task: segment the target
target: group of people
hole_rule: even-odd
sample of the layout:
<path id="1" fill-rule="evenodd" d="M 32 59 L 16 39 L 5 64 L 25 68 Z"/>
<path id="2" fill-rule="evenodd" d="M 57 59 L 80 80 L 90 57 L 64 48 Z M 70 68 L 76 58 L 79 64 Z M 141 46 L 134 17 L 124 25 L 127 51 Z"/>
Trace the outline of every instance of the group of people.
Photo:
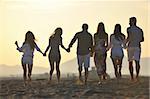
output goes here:
<path id="1" fill-rule="evenodd" d="M 25 84 L 27 83 L 27 65 L 28 67 L 28 81 L 31 81 L 31 77 L 33 64 L 33 57 L 34 49 L 35 49 L 44 55 L 45 57 L 47 52 L 50 49 L 48 57 L 49 59 L 51 69 L 50 70 L 50 75 L 49 80 L 51 81 L 52 80 L 52 76 L 54 69 L 54 63 L 56 64 L 57 78 L 59 83 L 60 79 L 60 71 L 59 67 L 61 59 L 61 56 L 59 46 L 60 46 L 65 50 L 70 53 L 70 49 L 77 40 L 77 57 L 78 65 L 79 77 L 79 81 L 83 82 L 85 83 L 83 84 L 87 84 L 88 73 L 88 69 L 90 66 L 90 57 L 94 56 L 94 62 L 97 69 L 97 73 L 99 77 L 99 84 L 101 84 L 103 80 L 107 80 L 106 65 L 107 52 L 110 48 L 111 50 L 111 57 L 114 67 L 115 74 L 116 78 L 121 78 L 121 74 L 122 62 L 124 55 L 123 48 L 127 49 L 129 65 L 129 69 L 131 77 L 131 80 L 138 80 L 140 68 L 141 45 L 140 43 L 144 41 L 143 30 L 136 25 L 136 21 L 137 21 L 135 17 L 131 17 L 129 20 L 129 25 L 131 26 L 127 28 L 127 39 L 125 36 L 121 31 L 121 25 L 116 23 L 113 34 L 111 34 L 110 38 L 110 42 L 108 42 L 108 35 L 105 31 L 105 28 L 104 23 L 101 22 L 98 24 L 97 31 L 94 35 L 94 40 L 92 36 L 88 31 L 88 24 L 83 24 L 82 27 L 82 31 L 75 34 L 75 35 L 68 46 L 68 48 L 65 48 L 62 42 L 62 32 L 63 34 L 62 28 L 56 28 L 54 32 L 49 38 L 49 43 L 44 53 L 42 52 L 35 42 L 35 38 L 33 33 L 30 31 L 27 32 L 25 36 L 25 40 L 22 46 L 20 48 L 18 45 L 17 41 L 15 42 L 18 51 L 23 52 L 22 62 L 22 66 L 24 71 L 23 75 Z M 133 70 L 133 61 L 135 61 L 136 67 L 136 76 L 134 79 Z M 82 74 L 83 66 L 85 71 L 84 81 L 83 81 Z"/>

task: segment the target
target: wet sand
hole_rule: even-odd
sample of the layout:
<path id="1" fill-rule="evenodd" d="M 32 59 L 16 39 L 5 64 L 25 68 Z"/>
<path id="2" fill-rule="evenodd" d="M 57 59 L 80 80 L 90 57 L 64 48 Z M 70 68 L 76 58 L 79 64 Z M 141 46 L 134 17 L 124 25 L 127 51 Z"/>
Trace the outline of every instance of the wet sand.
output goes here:
<path id="1" fill-rule="evenodd" d="M 17 78 L 13 78 L 1 79 L 0 82 L 0 99 L 149 99 L 149 81 L 150 77 L 140 77 L 140 81 L 138 82 L 132 82 L 129 80 L 129 76 L 124 76 L 123 78 L 119 80 L 115 79 L 111 79 L 104 81 L 106 82 L 101 85 L 97 85 L 98 81 L 97 79 L 93 80 L 88 80 L 88 81 L 87 85 L 82 85 L 78 83 L 77 78 L 62 78 L 60 83 L 58 85 L 57 80 L 55 80 L 54 78 L 52 82 L 48 84 L 48 80 L 46 79 L 33 79 L 31 83 L 26 86 L 24 86 L 24 83 L 22 79 Z"/>

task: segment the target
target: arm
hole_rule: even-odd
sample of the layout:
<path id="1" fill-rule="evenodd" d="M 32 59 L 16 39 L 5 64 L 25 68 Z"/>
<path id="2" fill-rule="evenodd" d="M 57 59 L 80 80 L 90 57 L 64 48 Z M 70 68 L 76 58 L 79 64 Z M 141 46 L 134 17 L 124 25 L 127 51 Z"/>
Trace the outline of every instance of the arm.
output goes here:
<path id="1" fill-rule="evenodd" d="M 62 37 L 60 40 L 60 44 L 63 49 L 67 51 L 67 50 L 64 46 L 62 42 Z"/>
<path id="2" fill-rule="evenodd" d="M 93 54 L 94 50 L 94 47 L 93 42 L 94 44 L 92 34 L 90 40 L 91 38 L 90 42 L 91 40 L 90 49 Z"/>
<path id="3" fill-rule="evenodd" d="M 110 42 L 106 48 L 106 52 L 107 51 L 111 48 L 112 48 L 112 34 L 110 37 Z"/>
<path id="4" fill-rule="evenodd" d="M 129 29 L 127 27 L 127 37 L 124 41 L 124 46 L 126 49 L 128 42 L 129 44 Z"/>
<path id="5" fill-rule="evenodd" d="M 108 45 L 108 34 L 107 34 L 105 43 L 105 47 L 109 46 Z"/>
<path id="6" fill-rule="evenodd" d="M 41 53 L 43 54 L 43 53 L 37 45 L 35 42 L 35 49 Z"/>
<path id="7" fill-rule="evenodd" d="M 123 35 L 123 45 L 122 43 L 123 48 L 127 49 L 126 48 L 126 38 L 124 34 Z"/>
<path id="8" fill-rule="evenodd" d="M 43 55 L 46 56 L 46 54 L 50 47 L 50 38 L 49 40 L 49 44 L 46 49 Z"/>
<path id="9" fill-rule="evenodd" d="M 76 33 L 73 39 L 72 39 L 69 45 L 69 50 L 75 42 L 78 37 L 78 35 Z"/>
<path id="10" fill-rule="evenodd" d="M 19 48 L 18 43 L 19 42 L 15 41 L 15 46 L 16 44 L 17 48 Z"/>
<path id="11" fill-rule="evenodd" d="M 141 42 L 144 42 L 144 37 L 143 30 L 141 28 L 142 37 Z"/>
<path id="12" fill-rule="evenodd" d="M 95 52 L 96 41 L 96 37 L 94 33 L 94 39 L 93 50 Z"/>
<path id="13" fill-rule="evenodd" d="M 94 41 L 93 43 L 93 38 L 91 34 L 91 42 L 90 47 L 91 55 L 89 56 L 93 57 L 94 49 L 94 44 L 93 46 Z"/>
<path id="14" fill-rule="evenodd" d="M 18 42 L 16 40 L 15 43 L 17 47 L 17 49 L 19 52 L 23 52 L 24 46 L 23 47 L 24 43 L 21 48 L 20 46 L 19 48 Z"/>

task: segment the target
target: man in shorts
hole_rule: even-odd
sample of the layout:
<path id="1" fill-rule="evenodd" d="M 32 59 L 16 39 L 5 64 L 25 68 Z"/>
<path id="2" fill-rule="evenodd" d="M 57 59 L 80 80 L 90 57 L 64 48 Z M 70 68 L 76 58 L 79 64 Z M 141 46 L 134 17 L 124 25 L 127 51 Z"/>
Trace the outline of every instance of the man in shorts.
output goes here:
<path id="1" fill-rule="evenodd" d="M 136 69 L 136 76 L 135 80 L 137 81 L 138 79 L 140 68 L 140 64 L 141 48 L 141 42 L 145 41 L 144 40 L 143 32 L 142 29 L 137 26 L 136 25 L 136 19 L 135 17 L 131 17 L 129 21 L 130 21 L 129 23 L 130 27 L 127 28 L 127 36 L 128 34 L 126 43 L 127 45 L 128 60 L 129 62 L 129 69 L 131 77 L 131 80 L 134 80 L 133 69 L 133 61 L 135 61 Z"/>
<path id="2" fill-rule="evenodd" d="M 80 32 L 76 33 L 74 37 L 71 41 L 68 48 L 70 51 L 70 49 L 75 42 L 77 40 L 78 40 L 77 51 L 77 57 L 79 68 L 78 66 L 79 74 L 79 80 L 82 81 L 82 67 L 84 64 L 85 75 L 85 79 L 84 83 L 86 84 L 88 75 L 88 69 L 90 66 L 90 54 L 92 53 L 93 43 L 92 35 L 86 30 L 88 30 L 88 26 L 87 24 L 83 24 L 82 27 L 83 30 Z"/>

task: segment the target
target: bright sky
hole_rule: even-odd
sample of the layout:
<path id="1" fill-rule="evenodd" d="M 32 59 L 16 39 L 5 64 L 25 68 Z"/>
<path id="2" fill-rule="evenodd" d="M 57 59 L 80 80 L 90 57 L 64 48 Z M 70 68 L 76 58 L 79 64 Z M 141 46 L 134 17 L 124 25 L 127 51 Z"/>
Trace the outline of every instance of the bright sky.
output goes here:
<path id="1" fill-rule="evenodd" d="M 14 65 L 21 64 L 21 56 L 22 54 L 16 51 L 16 47 L 14 43 L 17 39 L 21 47 L 23 41 L 25 37 L 25 33 L 29 30 L 33 32 L 37 40 L 37 43 L 43 52 L 45 50 L 48 44 L 48 39 L 49 37 L 57 27 L 62 27 L 63 31 L 63 44 L 67 47 L 76 32 L 81 31 L 81 27 L 83 23 L 89 23 L 89 31 L 92 35 L 96 32 L 98 23 L 102 21 L 105 25 L 106 32 L 110 35 L 113 31 L 116 23 L 120 23 L 122 27 L 122 31 L 126 36 L 126 29 L 129 25 L 129 18 L 133 16 L 137 17 L 137 25 L 141 27 L 144 31 L 145 41 L 142 45 L 142 57 L 150 57 L 150 47 L 148 43 L 148 37 L 150 37 L 150 29 L 147 28 L 150 24 L 148 18 L 150 15 L 150 8 L 149 6 L 150 2 L 147 0 L 0 0 L 0 47 L 1 45 L 0 52 L 0 64 Z M 39 53 L 35 51 L 34 61 L 34 65 L 48 67 L 49 65 L 48 58 L 43 56 Z M 61 64 L 76 57 L 76 45 L 75 43 L 69 54 L 63 50 L 61 50 L 62 59 Z"/>

